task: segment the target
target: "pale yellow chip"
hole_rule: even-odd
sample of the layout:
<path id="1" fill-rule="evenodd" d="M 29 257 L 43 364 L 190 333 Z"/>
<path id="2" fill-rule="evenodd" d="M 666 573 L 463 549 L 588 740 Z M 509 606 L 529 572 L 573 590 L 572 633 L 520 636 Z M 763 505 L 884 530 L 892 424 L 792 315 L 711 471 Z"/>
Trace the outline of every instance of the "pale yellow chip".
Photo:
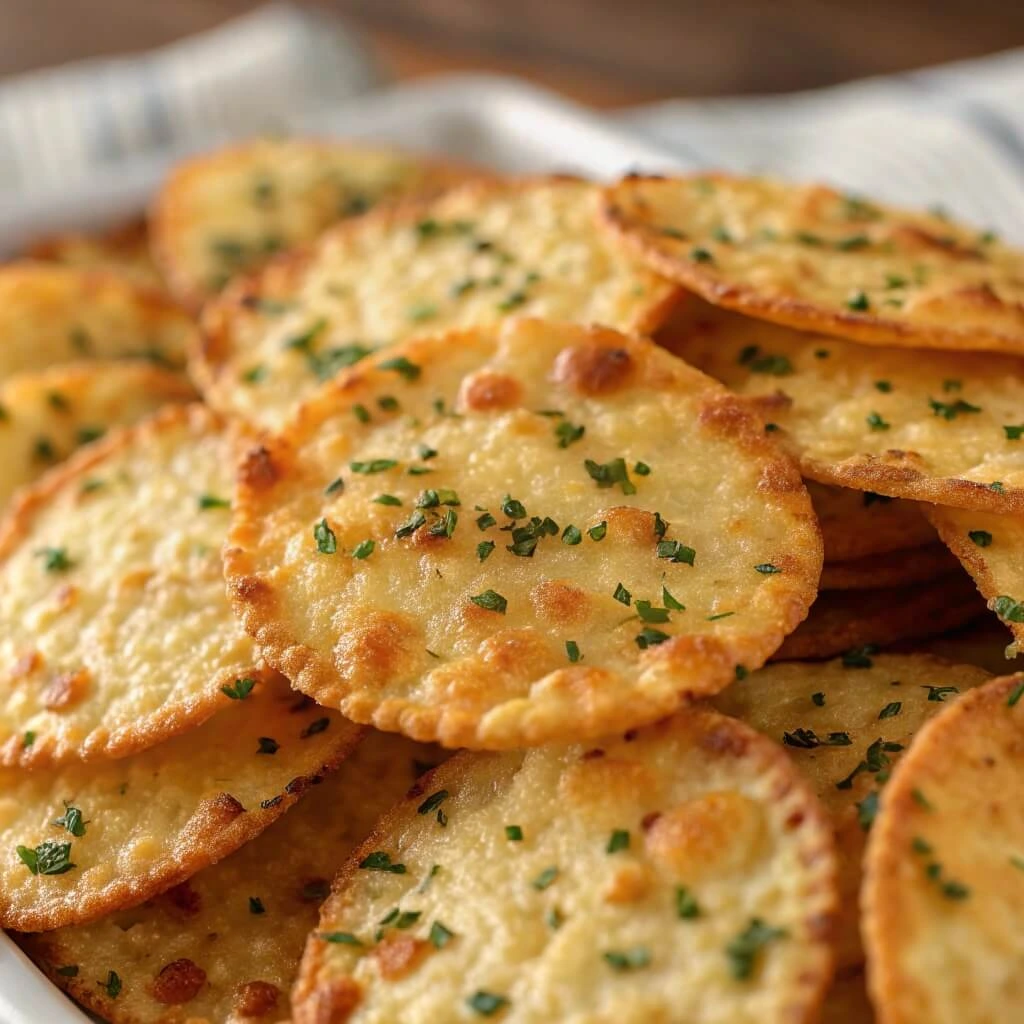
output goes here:
<path id="1" fill-rule="evenodd" d="M 1001 677 L 967 695 L 925 726 L 889 781 L 868 847 L 863 905 L 869 988 L 881 1024 L 959 1024 L 966 1020 L 996 1024 L 1018 1024 L 1024 1004 L 1024 927 L 1024 817 L 1020 797 L 1024 775 L 1024 676 Z"/>
<path id="2" fill-rule="evenodd" d="M 233 618 L 224 588 L 221 548 L 226 536 L 238 438 L 200 405 L 171 407 L 149 420 L 92 446 L 21 493 L 0 530 L 0 763 L 42 766 L 74 758 L 122 757 L 198 724 L 229 700 L 221 688 L 234 686 L 256 660 L 253 644 Z"/>
<path id="3" fill-rule="evenodd" d="M 821 663 L 781 662 L 754 673 L 715 698 L 716 708 L 740 719 L 783 745 L 810 782 L 832 818 L 836 833 L 840 884 L 840 926 L 838 936 L 838 961 L 841 969 L 864 962 L 859 931 L 858 897 L 867 832 L 873 820 L 882 786 L 892 766 L 923 723 L 961 692 L 990 678 L 988 671 L 972 666 L 956 665 L 925 655 L 894 655 L 854 651 L 840 659 Z"/>
<path id="4" fill-rule="evenodd" d="M 26 772 L 20 769 L 0 769 L 0 927 L 34 932 L 93 921 L 107 913 L 137 905 L 194 875 L 255 837 L 293 803 L 312 782 L 342 760 L 361 733 L 339 716 L 295 695 L 283 679 L 269 675 L 201 726 L 132 757 L 114 761 L 69 765 L 57 770 Z"/>
<path id="5" fill-rule="evenodd" d="M 714 303 L 793 327 L 817 330 L 875 345 L 1001 351 L 1024 354 L 1024 254 L 997 242 L 992 234 L 953 222 L 941 214 L 905 211 L 845 195 L 823 186 L 800 186 L 767 179 L 706 175 L 680 179 L 628 178 L 605 190 L 604 217 L 618 235 L 653 267 Z"/>
<path id="6" fill-rule="evenodd" d="M 310 251 L 276 261 L 254 278 L 240 282 L 204 312 L 202 344 L 193 361 L 193 372 L 210 404 L 265 426 L 279 427 L 320 383 L 375 349 L 416 336 L 448 329 L 491 325 L 514 314 L 643 331 L 658 325 L 677 295 L 677 288 L 639 265 L 606 238 L 596 222 L 598 188 L 569 178 L 468 185 L 427 204 L 383 210 L 330 231 Z"/>
<path id="7" fill-rule="evenodd" d="M 739 666 L 758 667 L 806 615 L 821 568 L 820 535 L 798 473 L 739 400 L 710 380 L 646 341 L 605 330 L 519 319 L 493 329 L 421 339 L 361 365 L 322 390 L 285 434 L 252 451 L 243 467 L 225 563 L 236 610 L 266 658 L 298 688 L 356 721 L 451 745 L 497 749 L 579 739 L 654 720 L 674 710 L 687 695 L 712 693 L 731 681 Z"/>
<path id="8" fill-rule="evenodd" d="M 1010 630 L 1016 642 L 1024 641 L 1024 521 L 1013 516 L 974 512 L 929 505 L 927 514 L 943 540 L 971 575 L 988 606 Z"/>
<path id="9" fill-rule="evenodd" d="M 136 220 L 104 233 L 91 234 L 71 232 L 50 236 L 35 243 L 26 254 L 31 259 L 88 270 L 103 269 L 126 275 L 144 284 L 155 287 L 163 287 L 163 281 L 150 256 L 147 226 L 143 220 Z"/>
<path id="10" fill-rule="evenodd" d="M 958 507 L 1024 512 L 1024 360 L 999 355 L 877 348 L 801 332 L 743 317 L 694 300 L 676 316 L 671 334 L 664 341 L 670 350 L 742 395 L 756 399 L 768 424 L 792 446 L 806 477 L 828 483 Z M 684 312 L 689 316 L 689 328 L 683 328 Z"/>
<path id="11" fill-rule="evenodd" d="M 178 369 L 183 366 L 186 343 L 194 328 L 189 318 L 158 291 L 140 286 L 121 274 L 45 263 L 21 262 L 0 266 L 0 335 L 4 339 L 0 355 L 0 381 L 16 373 L 44 370 L 56 364 L 92 359 L 139 359 Z"/>
<path id="12" fill-rule="evenodd" d="M 48 976 L 81 1004 L 113 1024 L 216 1024 L 255 1020 L 274 1022 L 290 1017 L 290 994 L 307 934 L 316 927 L 319 909 L 339 864 L 369 835 L 378 817 L 404 796 L 418 774 L 441 759 L 436 749 L 375 732 L 358 745 L 341 767 L 308 793 L 288 814 L 231 856 L 141 906 L 115 913 L 96 922 L 18 938 L 23 947 Z M 102 983 L 114 970 L 122 987 L 113 998 Z"/>
<path id="13" fill-rule="evenodd" d="M 183 403 L 196 397 L 194 392 L 182 376 L 143 363 L 98 361 L 57 367 L 37 373 L 18 374 L 0 383 L 0 505 L 4 506 L 18 487 L 26 484 L 82 446 L 101 437 L 111 427 L 133 423 L 166 404 Z"/>
<path id="14" fill-rule="evenodd" d="M 812 607 L 808 618 L 788 637 L 774 656 L 775 660 L 793 660 L 827 658 L 864 645 L 886 647 L 899 642 L 936 636 L 985 615 L 985 607 L 967 575 L 959 572 L 928 582 L 899 587 L 857 590 L 822 591 Z"/>
<path id="15" fill-rule="evenodd" d="M 925 545 L 935 541 L 935 532 L 921 512 L 919 504 L 878 494 L 805 481 L 823 536 L 825 563 L 849 561 Z"/>
<path id="16" fill-rule="evenodd" d="M 174 294 L 190 308 L 196 308 L 221 289 L 231 277 L 264 264 L 275 252 L 311 241 L 334 222 L 363 212 L 382 201 L 441 190 L 484 172 L 394 150 L 357 144 L 308 139 L 262 138 L 202 155 L 175 166 L 156 197 L 150 218 L 154 255 Z"/>
<path id="17" fill-rule="evenodd" d="M 693 709 L 636 732 L 601 740 L 596 748 L 558 747 L 499 755 L 461 755 L 419 782 L 418 793 L 395 810 L 343 868 L 307 947 L 294 995 L 296 1024 L 425 1024 L 493 1017 L 507 1024 L 588 1021 L 742 1024 L 814 1021 L 833 966 L 828 935 L 836 904 L 834 855 L 830 825 L 809 789 L 782 751 L 740 723 L 704 710 Z"/>
<path id="18" fill-rule="evenodd" d="M 931 581 L 956 571 L 958 562 L 942 544 L 933 544 L 922 547 L 898 550 L 845 562 L 825 563 L 820 583 L 821 590 L 867 589 L 902 586 Z"/>

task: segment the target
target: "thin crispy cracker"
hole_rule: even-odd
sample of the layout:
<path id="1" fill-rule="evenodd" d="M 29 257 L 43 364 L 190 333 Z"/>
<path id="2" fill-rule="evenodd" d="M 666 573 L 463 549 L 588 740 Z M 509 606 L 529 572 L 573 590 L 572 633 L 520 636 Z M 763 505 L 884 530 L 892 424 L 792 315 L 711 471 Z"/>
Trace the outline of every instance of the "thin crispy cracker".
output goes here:
<path id="1" fill-rule="evenodd" d="M 597 747 L 550 747 L 525 753 L 460 755 L 424 779 L 344 866 L 307 946 L 294 996 L 296 1024 L 391 1024 L 473 1019 L 489 1008 L 499 1019 L 524 1024 L 568 1020 L 660 1021 L 741 1024 L 814 1021 L 833 966 L 828 934 L 835 907 L 835 865 L 830 824 L 785 754 L 742 724 L 706 710 L 694 709 L 635 732 L 602 740 Z"/>
<path id="2" fill-rule="evenodd" d="M 109 428 L 134 423 L 166 404 L 183 403 L 195 398 L 195 393 L 182 376 L 141 362 L 98 361 L 57 367 L 37 373 L 16 375 L 0 383 L 0 449 L 4 453 L 0 469 L 0 507 L 6 503 L 17 488 L 31 481 L 84 445 L 101 437 Z"/>
<path id="3" fill-rule="evenodd" d="M 986 514 L 929 505 L 926 513 L 942 539 L 972 577 L 988 606 L 1010 630 L 1016 642 L 1024 641 L 1024 522 L 1013 516 Z"/>
<path id="4" fill-rule="evenodd" d="M 988 671 L 972 666 L 954 665 L 927 655 L 869 654 L 859 651 L 825 663 L 785 662 L 774 664 L 737 683 L 715 699 L 715 707 L 742 720 L 783 745 L 810 782 L 832 818 L 836 833 L 840 884 L 840 924 L 838 932 L 838 964 L 842 970 L 864 962 L 859 930 L 858 897 L 862 875 L 862 858 L 875 806 L 887 773 L 925 721 L 960 693 L 990 678 Z"/>
<path id="5" fill-rule="evenodd" d="M 999 243 L 991 233 L 955 223 L 943 215 L 907 211 L 851 197 L 819 185 L 801 186 L 765 179 L 714 174 L 678 179 L 630 177 L 605 190 L 603 213 L 608 224 L 628 246 L 656 269 L 716 304 L 788 326 L 820 331 L 874 345 L 1000 351 L 1024 354 L 1024 254 Z"/>
<path id="6" fill-rule="evenodd" d="M 901 586 L 931 581 L 955 571 L 959 563 L 942 544 L 932 544 L 922 547 L 898 550 L 845 562 L 827 563 L 823 568 L 820 586 L 822 590 L 868 589 Z"/>
<path id="7" fill-rule="evenodd" d="M 135 906 L 180 883 L 251 840 L 280 815 L 319 777 L 340 762 L 356 742 L 361 731 L 333 713 L 297 697 L 280 677 L 260 677 L 248 695 L 231 703 L 201 726 L 131 758 L 88 764 L 77 763 L 54 771 L 0 770 L 0 926 L 23 931 L 37 931 L 90 922 L 110 912 Z M 261 737 L 272 739 L 279 748 L 270 756 Z M 81 813 L 69 819 L 71 806 Z"/>
<path id="8" fill-rule="evenodd" d="M 998 1024 L 1017 1024 L 1024 1001 L 1024 928 L 1024 818 L 1019 797 L 1024 775 L 1024 676 L 998 678 L 966 695 L 926 725 L 892 775 L 869 842 L 863 902 L 869 988 L 881 1024 L 952 1024 L 967 1020 Z"/>
<path id="9" fill-rule="evenodd" d="M 306 795 L 293 810 L 231 856 L 141 906 L 113 914 L 93 923 L 22 937 L 17 940 L 53 982 L 111 1024 L 177 1024 L 184 1019 L 197 1024 L 225 1024 L 230 1020 L 278 1021 L 290 1017 L 290 994 L 307 934 L 316 927 L 319 908 L 339 864 L 370 833 L 380 815 L 403 797 L 424 767 L 441 760 L 438 750 L 397 737 L 374 733 L 366 737 L 340 767 Z M 115 998 L 95 979 L 105 979 L 114 969 L 122 985 Z"/>
<path id="10" fill-rule="evenodd" d="M 414 194 L 435 192 L 485 173 L 479 170 L 408 153 L 356 143 L 296 138 L 261 138 L 186 160 L 173 168 L 154 201 L 151 217 L 152 246 L 155 259 L 174 293 L 189 308 L 197 309 L 237 273 L 256 269 L 275 253 L 311 241 L 334 222 L 363 212 L 380 202 Z"/>
<path id="11" fill-rule="evenodd" d="M 192 321 L 163 294 L 110 271 L 20 261 L 0 266 L 0 335 L 5 339 L 0 353 L 0 381 L 16 373 L 44 370 L 55 364 L 77 362 L 86 359 L 139 359 L 176 369 L 183 368 L 186 342 L 193 329 Z"/>
<path id="12" fill-rule="evenodd" d="M 677 708 L 684 696 L 713 693 L 732 679 L 740 666 L 758 667 L 805 616 L 821 568 L 820 536 L 799 475 L 740 402 L 711 380 L 646 341 L 605 330 L 518 319 L 498 328 L 421 339 L 361 364 L 316 395 L 287 433 L 252 450 L 242 468 L 225 565 L 237 612 L 267 659 L 300 689 L 357 721 L 452 745 L 496 749 L 584 738 L 653 720 Z"/>
<path id="13" fill-rule="evenodd" d="M 237 436 L 200 405 L 171 407 L 134 428 L 113 433 L 21 492 L 0 529 L 0 763 L 42 766 L 74 758 L 123 757 L 195 726 L 229 700 L 221 688 L 233 685 L 257 659 L 251 642 L 233 618 L 224 588 L 220 550 L 227 532 Z"/>
<path id="14" fill-rule="evenodd" d="M 742 395 L 756 399 L 767 422 L 794 448 L 805 476 L 827 483 L 959 507 L 1015 512 L 1024 511 L 1024 360 L 984 353 L 931 352 L 870 347 L 752 320 L 694 299 L 678 311 L 664 343 L 672 351 Z"/>
<path id="15" fill-rule="evenodd" d="M 657 325 L 677 296 L 677 289 L 610 244 L 596 222 L 598 191 L 594 185 L 565 177 L 498 183 L 473 183 L 428 203 L 381 210 L 330 231 L 307 251 L 283 257 L 250 279 L 238 282 L 204 312 L 202 344 L 191 362 L 194 374 L 210 404 L 265 426 L 279 427 L 320 384 L 373 349 L 427 333 L 493 324 L 515 314 L 644 331 Z"/>
<path id="16" fill-rule="evenodd" d="M 960 626 L 985 614 L 985 607 L 965 573 L 955 573 L 924 584 L 914 584 L 907 587 L 821 592 L 805 621 L 785 641 L 772 660 L 794 660 L 827 658 L 866 644 L 884 647 L 900 642 L 935 636 Z"/>
<path id="17" fill-rule="evenodd" d="M 844 562 L 922 546 L 935 541 L 935 532 L 921 512 L 918 504 L 873 493 L 826 485 L 808 480 L 806 484 L 823 535 L 825 563 Z"/>

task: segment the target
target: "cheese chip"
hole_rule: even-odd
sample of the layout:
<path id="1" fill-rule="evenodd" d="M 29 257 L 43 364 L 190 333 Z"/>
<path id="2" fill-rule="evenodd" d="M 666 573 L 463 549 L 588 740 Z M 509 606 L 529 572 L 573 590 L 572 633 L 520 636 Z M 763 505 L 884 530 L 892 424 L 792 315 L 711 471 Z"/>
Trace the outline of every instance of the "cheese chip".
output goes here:
<path id="1" fill-rule="evenodd" d="M 103 233 L 89 234 L 72 232 L 50 236 L 35 243 L 26 254 L 30 259 L 88 270 L 102 269 L 128 276 L 150 287 L 163 288 L 163 281 L 150 256 L 148 232 L 145 221 L 140 219 Z"/>

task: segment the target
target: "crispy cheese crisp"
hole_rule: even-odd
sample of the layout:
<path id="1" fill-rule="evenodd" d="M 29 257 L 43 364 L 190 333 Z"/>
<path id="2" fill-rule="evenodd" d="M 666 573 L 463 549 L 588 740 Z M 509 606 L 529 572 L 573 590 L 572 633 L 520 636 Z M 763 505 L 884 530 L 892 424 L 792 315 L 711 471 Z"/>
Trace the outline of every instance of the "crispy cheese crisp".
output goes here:
<path id="1" fill-rule="evenodd" d="M 295 1024 L 422 1024 L 493 1016 L 510 1024 L 578 1020 L 726 1024 L 814 1022 L 831 972 L 832 952 L 827 940 L 836 897 L 831 829 L 815 798 L 784 754 L 740 722 L 695 709 L 619 738 L 602 739 L 597 747 L 555 747 L 497 755 L 460 755 L 421 781 L 415 793 L 386 818 L 343 868 L 307 947 L 293 999 Z"/>
<path id="2" fill-rule="evenodd" d="M 831 816 L 836 831 L 840 886 L 839 968 L 844 969 L 864 962 L 859 931 L 858 896 L 861 884 L 863 852 L 891 766 L 898 760 L 924 722 L 963 692 L 991 677 L 983 668 L 955 665 L 930 656 L 879 654 L 861 649 L 825 663 L 780 662 L 751 675 L 715 698 L 716 708 L 740 719 L 783 745 L 807 778 Z"/>
<path id="3" fill-rule="evenodd" d="M 886 647 L 897 643 L 937 636 L 985 615 L 985 607 L 967 575 L 958 571 L 929 582 L 900 587 L 854 590 L 821 591 L 807 619 L 787 638 L 774 656 L 775 660 L 793 660 L 827 658 L 864 645 Z"/>
<path id="4" fill-rule="evenodd" d="M 239 438 L 200 405 L 171 407 L 136 427 L 110 435 L 21 492 L 0 529 L 0 763 L 43 766 L 70 759 L 122 757 L 193 727 L 230 700 L 226 693 L 256 660 L 253 644 L 233 618 L 224 588 L 221 548 L 228 529 L 232 479 Z"/>
<path id="5" fill-rule="evenodd" d="M 916 548 L 904 549 L 844 562 L 825 563 L 820 583 L 821 590 L 841 590 L 895 587 L 931 581 L 956 571 L 958 562 L 942 544 L 933 544 Z"/>
<path id="6" fill-rule="evenodd" d="M 825 563 L 846 562 L 935 543 L 935 532 L 922 513 L 918 503 L 896 499 L 883 495 L 821 484 L 810 480 L 805 482 L 823 535 Z"/>
<path id="7" fill-rule="evenodd" d="M 336 714 L 297 697 L 282 679 L 251 672 L 235 687 L 240 696 L 199 727 L 130 758 L 87 764 L 77 763 L 50 772 L 0 768 L 0 926 L 21 931 L 40 931 L 93 921 L 110 912 L 136 906 L 193 876 L 255 837 L 294 803 L 305 789 L 342 760 L 358 739 L 360 731 Z"/>
<path id="8" fill-rule="evenodd" d="M 1024 676 L 1001 677 L 961 698 L 922 729 L 887 786 L 868 846 L 863 904 L 869 987 L 880 1024 L 951 1024 L 967 1019 L 995 1024 L 1016 1024 L 1024 1001 L 1024 976 L 1018 968 L 1024 957 L 1024 824 L 1019 795 L 1024 776 Z"/>
<path id="9" fill-rule="evenodd" d="M 1024 523 L 1012 516 L 987 514 L 929 505 L 927 514 L 943 540 L 973 578 L 988 606 L 1010 630 L 1016 643 L 1024 640 Z"/>
<path id="10" fill-rule="evenodd" d="M 1024 353 L 1024 253 L 999 243 L 992 233 L 954 222 L 944 215 L 905 211 L 843 194 L 819 185 L 803 186 L 758 178 L 742 178 L 716 174 L 677 179 L 627 178 L 604 192 L 604 218 L 618 236 L 653 268 L 701 295 L 709 302 L 792 327 L 831 334 L 874 345 Z"/>
<path id="11" fill-rule="evenodd" d="M 420 206 L 382 210 L 330 231 L 306 252 L 275 261 L 260 274 L 236 284 L 204 312 L 202 342 L 191 369 L 210 404 L 264 426 L 278 428 L 319 385 L 375 349 L 416 336 L 450 329 L 491 325 L 513 314 L 644 331 L 657 325 L 677 295 L 676 287 L 639 265 L 605 237 L 596 222 L 598 191 L 595 185 L 569 179 L 471 184 Z"/>
<path id="12" fill-rule="evenodd" d="M 483 172 L 397 151 L 355 143 L 307 139 L 261 138 L 207 153 L 176 165 L 155 198 L 150 219 L 154 257 L 177 298 L 193 310 L 219 291 L 232 276 L 259 267 L 278 251 L 309 242 L 336 221 L 362 213 L 378 203 L 420 193 L 437 192 Z"/>
<path id="13" fill-rule="evenodd" d="M 98 361 L 58 367 L 37 373 L 18 374 L 0 383 L 0 442 L 4 456 L 0 469 L 0 506 L 6 503 L 17 488 L 31 481 L 81 447 L 102 437 L 109 428 L 134 423 L 166 404 L 184 403 L 196 397 L 183 376 L 142 363 Z"/>
<path id="14" fill-rule="evenodd" d="M 163 281 L 150 256 L 148 232 L 145 221 L 140 219 L 102 233 L 90 234 L 71 232 L 50 236 L 35 243 L 26 254 L 30 259 L 64 265 L 86 270 L 102 269 L 124 274 L 152 287 L 163 288 Z"/>
<path id="15" fill-rule="evenodd" d="M 648 342 L 609 330 L 521 320 L 496 328 L 419 340 L 363 363 L 317 394 L 286 433 L 253 449 L 243 464 L 225 563 L 236 610 L 266 658 L 301 690 L 357 721 L 446 745 L 498 749 L 588 737 L 653 720 L 674 710 L 686 695 L 710 694 L 767 658 L 805 615 L 821 568 L 820 536 L 799 475 L 738 398 Z"/>
<path id="16" fill-rule="evenodd" d="M 952 506 L 1010 512 L 1024 510 L 1024 360 L 990 354 L 881 349 L 762 323 L 693 300 L 689 308 L 690 328 L 683 329 L 681 312 L 667 341 L 671 351 L 758 403 L 771 431 L 779 433 L 798 456 L 805 476 L 822 482 Z"/>
<path id="17" fill-rule="evenodd" d="M 437 751 L 395 736 L 373 733 L 357 746 L 341 767 L 308 793 L 287 815 L 232 855 L 138 907 L 116 912 L 92 923 L 17 938 L 50 979 L 87 1008 L 113 1024 L 214 1024 L 261 1020 L 270 1023 L 290 1017 L 290 994 L 307 934 L 316 928 L 319 909 L 339 864 L 369 834 L 380 815 L 405 796 L 426 759 L 428 765 L 440 759 Z M 95 980 L 106 978 L 112 969 L 121 981 L 116 997 Z M 268 738 L 261 742 L 268 752 L 273 745 Z"/>
<path id="18" fill-rule="evenodd" d="M 44 370 L 56 364 L 93 359 L 138 359 L 175 369 L 183 368 L 186 342 L 194 327 L 189 318 L 158 291 L 143 287 L 123 275 L 104 270 L 92 270 L 43 263 L 21 262 L 0 265 L 0 333 L 4 340 L 0 361 L 0 381 L 16 373 Z"/>

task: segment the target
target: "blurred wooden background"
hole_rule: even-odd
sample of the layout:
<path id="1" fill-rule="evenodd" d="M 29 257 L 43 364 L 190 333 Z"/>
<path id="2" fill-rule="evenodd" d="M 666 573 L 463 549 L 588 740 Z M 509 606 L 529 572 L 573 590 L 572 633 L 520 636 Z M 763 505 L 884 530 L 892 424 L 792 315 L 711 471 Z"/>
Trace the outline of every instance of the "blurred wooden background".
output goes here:
<path id="1" fill-rule="evenodd" d="M 694 0 L 306 0 L 313 5 L 339 11 L 364 36 L 386 72 L 395 78 L 413 78 L 457 70 L 488 70 L 518 74 L 594 105 L 620 105 L 667 97 L 782 91 L 820 86 L 872 74 L 899 71 L 1024 45 L 1024 3 L 1001 0 L 721 0 L 705 4 Z M 83 57 L 121 53 L 155 46 L 206 28 L 260 4 L 260 0 L 0 0 L 0 76 Z"/>

